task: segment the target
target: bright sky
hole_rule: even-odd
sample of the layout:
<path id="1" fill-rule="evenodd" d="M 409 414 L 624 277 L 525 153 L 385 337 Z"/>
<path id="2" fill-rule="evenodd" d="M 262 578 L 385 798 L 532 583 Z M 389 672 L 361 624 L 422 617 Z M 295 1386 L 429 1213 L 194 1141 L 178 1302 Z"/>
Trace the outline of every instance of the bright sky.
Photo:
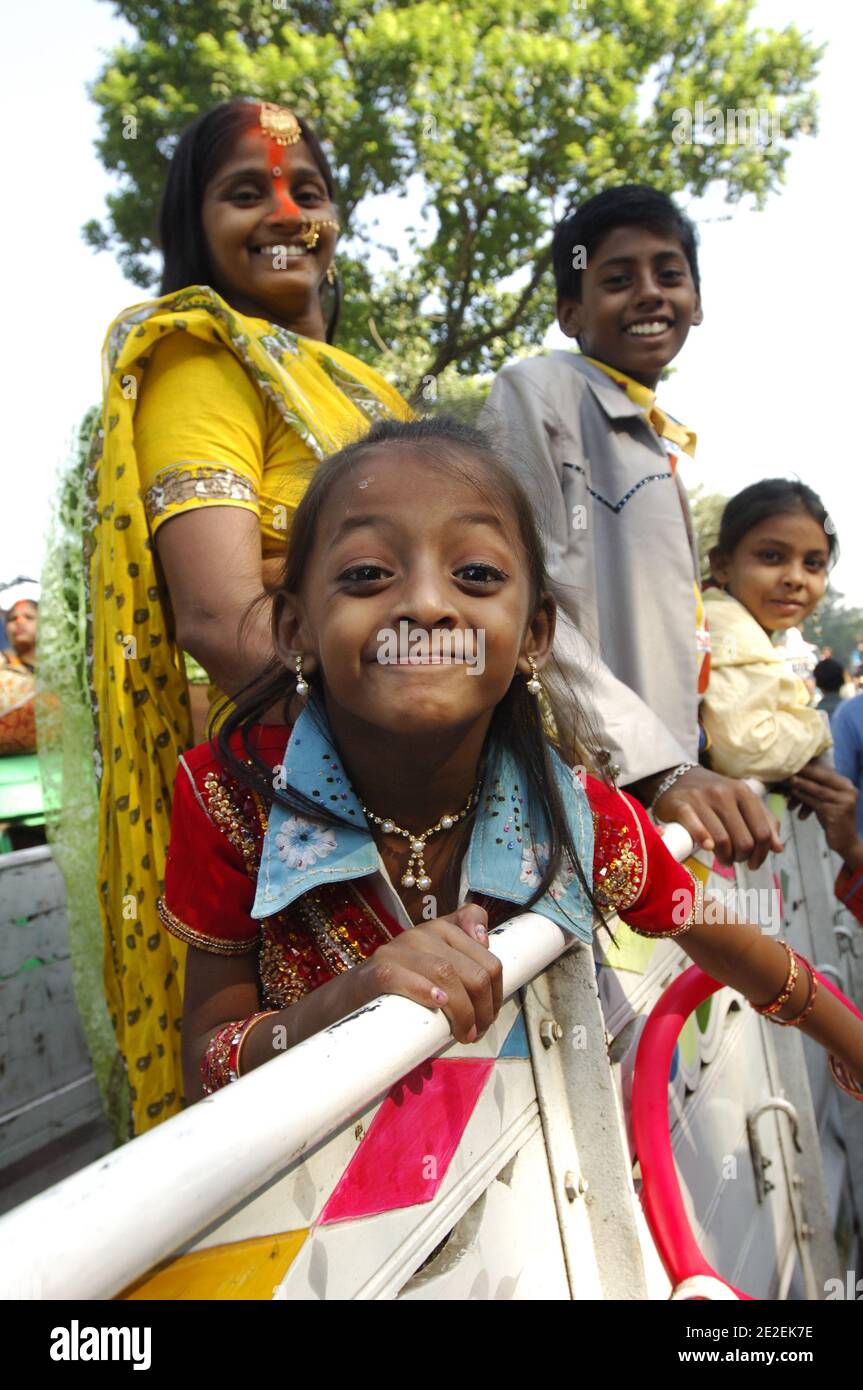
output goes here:
<path id="1" fill-rule="evenodd" d="M 791 21 L 829 44 L 817 85 L 821 103 L 819 136 L 798 141 L 789 161 L 786 188 L 762 214 L 718 205 L 715 215 L 732 217 L 700 226 L 705 323 L 691 335 L 672 380 L 662 389 L 662 404 L 699 433 L 698 460 L 688 467 L 686 482 L 729 494 L 759 477 L 794 473 L 819 490 L 836 522 L 843 553 L 833 579 L 849 603 L 863 607 L 863 551 L 855 536 L 862 501 L 859 427 L 850 430 L 859 352 L 852 341 L 863 316 L 860 289 L 851 261 L 859 240 L 859 130 L 856 118 L 861 24 L 859 6 L 839 0 L 760 0 L 755 21 L 778 29 Z M 8 191 L 13 193 L 0 229 L 5 280 L 5 482 L 0 520 L 0 580 L 38 572 L 56 472 L 86 408 L 101 396 L 100 351 L 106 327 L 120 309 L 147 296 L 126 282 L 110 253 L 95 255 L 81 241 L 80 228 L 88 218 L 102 215 L 110 181 L 93 152 L 97 115 L 84 90 L 100 66 L 100 53 L 122 38 L 125 26 L 98 0 L 43 0 L 37 13 L 20 4 L 5 11 L 6 60 L 3 93 Z M 561 341 L 555 327 L 547 337 L 552 346 Z"/>

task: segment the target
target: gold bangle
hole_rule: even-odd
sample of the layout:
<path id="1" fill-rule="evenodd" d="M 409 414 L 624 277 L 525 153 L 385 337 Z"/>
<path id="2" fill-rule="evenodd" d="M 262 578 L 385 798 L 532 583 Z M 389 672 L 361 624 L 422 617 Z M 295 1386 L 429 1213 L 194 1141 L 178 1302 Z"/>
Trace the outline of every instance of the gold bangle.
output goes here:
<path id="1" fill-rule="evenodd" d="M 810 1014 L 814 1006 L 818 988 L 818 981 L 816 973 L 808 960 L 795 951 L 795 958 L 806 967 L 809 979 L 809 990 L 805 1005 L 799 1014 L 790 1019 L 782 1019 L 777 1016 L 771 1016 L 769 1021 L 780 1026 L 799 1027 Z"/>
<path id="2" fill-rule="evenodd" d="M 255 1027 L 266 1018 L 273 1016 L 279 1010 L 269 1010 L 256 1013 L 249 1017 L 239 1033 L 234 1036 L 231 1060 L 232 1065 L 231 1069 L 238 1080 L 242 1074 L 240 1063 L 242 1048 L 248 1037 Z"/>
<path id="3" fill-rule="evenodd" d="M 784 986 L 778 995 L 770 1002 L 761 1006 L 757 1005 L 750 1001 L 751 1006 L 755 1012 L 763 1016 L 770 1018 L 784 1006 L 792 996 L 798 977 L 799 969 L 796 955 L 792 948 L 784 941 L 776 943 L 781 945 L 787 954 L 789 962 L 789 969 Z"/>

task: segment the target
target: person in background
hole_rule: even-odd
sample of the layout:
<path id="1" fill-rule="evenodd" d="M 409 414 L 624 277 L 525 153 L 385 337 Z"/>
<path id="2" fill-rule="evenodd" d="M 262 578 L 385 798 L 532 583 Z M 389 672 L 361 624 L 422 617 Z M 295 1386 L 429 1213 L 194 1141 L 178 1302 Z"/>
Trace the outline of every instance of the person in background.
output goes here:
<path id="1" fill-rule="evenodd" d="M 4 592 L 3 626 L 9 645 L 0 652 L 0 756 L 31 754 L 36 750 L 35 700 L 36 690 L 35 670 L 38 621 L 38 586 L 29 582 L 25 585 L 18 584 Z"/>
<path id="2" fill-rule="evenodd" d="M 837 554 L 837 537 L 820 498 L 803 483 L 773 478 L 751 485 L 728 501 L 722 515 L 718 541 L 709 554 L 714 585 L 705 591 L 705 606 L 712 637 L 712 663 L 709 683 L 702 707 L 702 721 L 709 736 L 711 766 L 731 777 L 755 777 L 768 784 L 780 783 L 830 747 L 830 736 L 823 717 L 811 706 L 808 691 L 771 639 L 790 628 L 796 628 L 815 608 L 826 588 L 828 569 Z"/>
<path id="3" fill-rule="evenodd" d="M 658 407 L 655 394 L 664 369 L 683 348 L 691 328 L 703 321 L 695 229 L 666 194 L 647 186 L 627 185 L 603 190 L 565 218 L 554 231 L 553 249 L 559 327 L 582 351 L 556 351 L 508 365 L 498 374 L 481 418 L 515 464 L 545 532 L 552 576 L 577 613 L 578 628 L 601 658 L 588 670 L 569 630 L 559 629 L 558 652 L 594 707 L 600 735 L 617 766 L 618 780 L 664 821 L 681 821 L 701 849 L 714 850 L 721 862 L 747 861 L 754 867 L 780 845 L 773 820 L 759 799 L 745 785 L 699 766 L 699 703 L 709 668 L 708 639 L 703 620 L 697 546 L 678 460 L 694 452 L 695 434 Z"/>
<path id="4" fill-rule="evenodd" d="M 848 667 L 851 678 L 855 683 L 859 683 L 863 676 L 863 635 L 859 635 L 856 639 L 854 648 L 851 653 L 849 659 Z"/>
<path id="5" fill-rule="evenodd" d="M 847 679 L 840 663 L 828 656 L 823 658 L 815 667 L 813 674 L 820 697 L 816 709 L 825 711 L 832 725 L 833 715 L 843 699 L 842 691 Z"/>
<path id="6" fill-rule="evenodd" d="M 831 729 L 834 742 L 834 761 L 837 772 L 849 780 L 860 794 L 863 790 L 863 692 L 841 703 L 831 720 Z M 863 795 L 858 802 L 856 815 L 858 832 L 863 836 Z"/>
<path id="7" fill-rule="evenodd" d="M 31 599 L 21 599 L 12 605 L 5 613 L 5 626 L 9 647 L 0 654 L 0 663 L 9 668 L 22 669 L 35 674 L 36 644 L 38 621 L 38 603 Z"/>

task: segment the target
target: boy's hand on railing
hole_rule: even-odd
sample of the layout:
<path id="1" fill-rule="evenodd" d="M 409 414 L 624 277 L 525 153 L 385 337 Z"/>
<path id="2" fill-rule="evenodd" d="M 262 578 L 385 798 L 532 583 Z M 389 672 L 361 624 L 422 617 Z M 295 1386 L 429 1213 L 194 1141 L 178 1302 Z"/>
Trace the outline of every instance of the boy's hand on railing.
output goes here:
<path id="1" fill-rule="evenodd" d="M 778 853 L 784 848 L 779 837 L 779 824 L 762 801 L 744 782 L 719 775 L 695 766 L 683 774 L 655 804 L 654 813 L 662 822 L 678 822 L 685 827 L 698 847 L 714 852 L 720 863 L 745 862 L 752 869 L 759 868 L 771 851 Z"/>
<path id="2" fill-rule="evenodd" d="M 790 779 L 788 784 L 793 802 L 801 805 L 814 812 L 825 833 L 829 848 L 841 856 L 847 867 L 853 870 L 863 864 L 863 841 L 858 834 L 856 820 L 858 793 L 853 783 L 828 765 L 818 760 L 813 760 Z"/>
<path id="3" fill-rule="evenodd" d="M 442 1009 L 449 1021 L 454 1039 L 462 1043 L 473 1043 L 483 1036 L 498 1015 L 502 1002 L 502 969 L 499 959 L 488 950 L 487 913 L 477 905 L 471 903 L 446 916 L 419 924 L 378 948 L 374 955 L 348 973 L 346 978 L 359 988 L 358 1006 L 382 995 L 398 994 L 431 1009 Z"/>

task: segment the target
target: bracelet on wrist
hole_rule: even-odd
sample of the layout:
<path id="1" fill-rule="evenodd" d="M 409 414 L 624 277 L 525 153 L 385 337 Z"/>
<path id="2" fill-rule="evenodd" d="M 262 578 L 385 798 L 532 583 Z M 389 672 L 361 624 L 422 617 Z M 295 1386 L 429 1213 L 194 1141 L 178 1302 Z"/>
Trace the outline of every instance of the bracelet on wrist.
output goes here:
<path id="1" fill-rule="evenodd" d="M 814 969 L 809 961 L 798 952 L 794 952 L 797 962 L 805 967 L 808 975 L 809 987 L 806 1001 L 801 1011 L 791 1019 L 784 1019 L 775 1014 L 768 1015 L 769 1021 L 783 1027 L 799 1027 L 810 1015 L 814 1007 L 818 989 L 818 980 Z"/>
<path id="2" fill-rule="evenodd" d="M 273 1015 L 278 1010 L 263 1010 L 255 1013 L 245 1019 L 232 1021 L 217 1030 L 209 1042 L 201 1060 L 200 1069 L 204 1094 L 209 1095 L 240 1078 L 240 1055 L 243 1045 L 252 1029 L 263 1019 Z"/>
<path id="3" fill-rule="evenodd" d="M 828 1058 L 830 1071 L 835 1084 L 848 1095 L 859 1101 L 863 1101 L 863 1083 L 851 1073 L 849 1069 L 833 1054 L 829 1054 Z"/>
<path id="4" fill-rule="evenodd" d="M 750 1005 L 756 1013 L 771 1019 L 788 1002 L 792 995 L 798 978 L 799 968 L 797 957 L 792 948 L 785 941 L 777 941 L 778 945 L 782 946 L 788 958 L 788 971 L 784 984 L 773 1000 L 763 1005 L 757 1005 L 750 1000 Z"/>
<path id="5" fill-rule="evenodd" d="M 686 762 L 679 765 L 669 773 L 660 783 L 654 794 L 650 803 L 649 810 L 653 811 L 659 799 L 687 772 L 693 769 L 697 765 Z"/>

